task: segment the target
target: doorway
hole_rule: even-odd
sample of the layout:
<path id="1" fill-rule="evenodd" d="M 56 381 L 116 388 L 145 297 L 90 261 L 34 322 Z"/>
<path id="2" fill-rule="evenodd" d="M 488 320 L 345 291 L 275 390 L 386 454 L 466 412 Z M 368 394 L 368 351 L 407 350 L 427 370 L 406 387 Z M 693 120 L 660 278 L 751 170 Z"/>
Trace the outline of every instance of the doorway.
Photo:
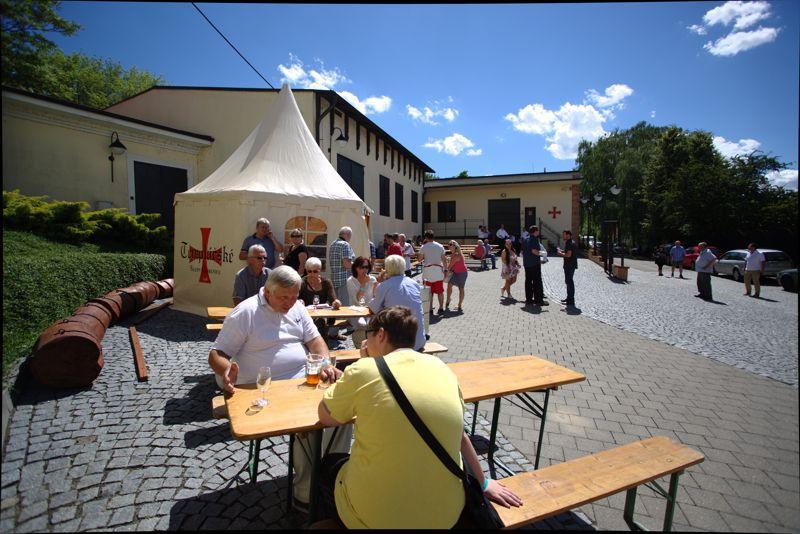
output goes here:
<path id="1" fill-rule="evenodd" d="M 491 232 L 496 232 L 502 223 L 509 234 L 520 235 L 520 198 L 512 199 L 488 199 L 488 225 Z"/>
<path id="2" fill-rule="evenodd" d="M 525 207 L 525 220 L 524 227 L 527 231 L 532 225 L 537 225 L 536 214 L 536 207 Z"/>
<path id="3" fill-rule="evenodd" d="M 134 190 L 135 210 L 136 214 L 147 213 L 157 213 L 161 215 L 161 222 L 170 232 L 174 232 L 174 212 L 173 203 L 175 194 L 186 191 L 188 186 L 187 170 L 185 169 L 137 161 L 134 161 Z"/>

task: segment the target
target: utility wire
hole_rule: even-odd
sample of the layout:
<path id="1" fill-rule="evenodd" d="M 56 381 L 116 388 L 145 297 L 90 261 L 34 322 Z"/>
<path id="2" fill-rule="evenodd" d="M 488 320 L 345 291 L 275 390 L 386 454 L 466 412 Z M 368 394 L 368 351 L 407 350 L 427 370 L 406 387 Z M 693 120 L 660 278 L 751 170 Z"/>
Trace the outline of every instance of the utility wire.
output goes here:
<path id="1" fill-rule="evenodd" d="M 225 36 L 214 24 L 202 11 L 193 1 L 192 3 L 193 7 L 199 12 L 212 27 L 233 49 L 253 70 L 270 88 L 275 89 L 269 81 L 247 60 L 244 56 Z"/>

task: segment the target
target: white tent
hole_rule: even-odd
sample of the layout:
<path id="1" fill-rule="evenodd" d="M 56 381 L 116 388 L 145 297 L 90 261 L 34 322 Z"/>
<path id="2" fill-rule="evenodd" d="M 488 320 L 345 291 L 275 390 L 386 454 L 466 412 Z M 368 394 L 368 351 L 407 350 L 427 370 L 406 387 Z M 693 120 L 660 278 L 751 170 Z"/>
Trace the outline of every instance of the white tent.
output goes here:
<path id="1" fill-rule="evenodd" d="M 356 254 L 369 256 L 368 231 L 364 215 L 372 212 L 339 175 L 318 146 L 301 115 L 291 90 L 285 85 L 262 121 L 224 163 L 206 179 L 187 191 L 175 195 L 174 308 L 204 316 L 207 306 L 231 306 L 234 278 L 237 271 L 247 264 L 237 258 L 244 238 L 254 233 L 257 218 L 266 217 L 276 238 L 286 245 L 290 229 L 301 228 L 305 233 L 305 244 L 311 248 L 311 254 L 326 258 L 329 245 L 336 239 L 341 226 L 350 226 L 353 230 L 352 245 Z"/>

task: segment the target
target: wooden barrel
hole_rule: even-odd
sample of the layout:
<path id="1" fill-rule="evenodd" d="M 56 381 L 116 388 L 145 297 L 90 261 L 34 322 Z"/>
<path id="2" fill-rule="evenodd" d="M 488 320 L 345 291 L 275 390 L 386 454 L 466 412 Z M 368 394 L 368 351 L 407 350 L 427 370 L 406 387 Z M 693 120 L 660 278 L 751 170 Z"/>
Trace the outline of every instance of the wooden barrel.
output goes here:
<path id="1" fill-rule="evenodd" d="M 107 296 L 114 294 L 120 299 L 121 307 L 121 317 L 125 317 L 137 311 L 138 307 L 138 300 L 132 288 L 121 288 L 113 291 L 106 295 Z"/>
<path id="2" fill-rule="evenodd" d="M 124 305 L 123 297 L 115 291 L 112 291 L 102 296 L 90 300 L 87 304 L 91 304 L 94 303 L 106 307 L 112 315 L 112 322 L 117 322 L 123 315 L 123 303 Z"/>
<path id="3" fill-rule="evenodd" d="M 125 288 L 121 288 L 120 291 L 130 295 L 135 299 L 135 312 L 149 305 L 158 297 L 159 289 L 157 285 L 153 282 L 142 281 L 144 282 L 139 282 Z"/>
<path id="4" fill-rule="evenodd" d="M 31 374 L 42 384 L 55 388 L 69 388 L 90 386 L 102 369 L 103 363 L 101 343 L 102 337 L 98 338 L 84 322 L 66 320 L 51 325 L 38 337 L 30 363 Z"/>
<path id="5" fill-rule="evenodd" d="M 78 308 L 73 312 L 73 317 L 85 317 L 93 319 L 97 323 L 101 325 L 104 331 L 109 327 L 112 321 L 112 316 L 110 311 L 103 306 L 97 303 L 91 303 L 91 305 L 88 304 Z"/>
<path id="6" fill-rule="evenodd" d="M 158 298 L 160 299 L 169 298 L 173 296 L 173 287 L 169 284 L 168 284 L 166 280 L 161 280 L 156 282 L 156 284 L 159 288 L 159 293 Z"/>

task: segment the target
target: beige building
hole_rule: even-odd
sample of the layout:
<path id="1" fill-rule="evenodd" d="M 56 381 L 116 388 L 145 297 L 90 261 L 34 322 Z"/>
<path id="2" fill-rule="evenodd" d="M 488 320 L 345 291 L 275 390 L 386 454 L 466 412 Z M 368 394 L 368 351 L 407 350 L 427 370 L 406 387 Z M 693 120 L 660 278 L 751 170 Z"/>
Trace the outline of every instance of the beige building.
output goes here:
<path id="1" fill-rule="evenodd" d="M 276 90 L 252 89 L 156 86 L 101 111 L 3 87 L 3 190 L 18 189 L 26 195 L 46 195 L 59 200 L 87 200 L 93 208 L 124 207 L 132 213 L 161 212 L 171 227 L 173 195 L 195 185 L 218 168 L 258 124 L 278 94 Z M 305 122 L 336 170 L 374 212 L 369 223 L 374 242 L 388 231 L 404 232 L 410 236 L 421 232 L 423 176 L 432 169 L 334 91 L 299 89 L 293 92 Z M 109 162 L 111 138 L 113 131 L 127 150 Z"/>
<path id="2" fill-rule="evenodd" d="M 479 225 L 486 225 L 494 233 L 502 223 L 508 232 L 518 236 L 522 229 L 535 224 L 539 226 L 543 237 L 555 243 L 559 243 L 561 232 L 567 230 L 577 233 L 579 222 L 579 192 L 580 174 L 573 171 L 483 176 L 429 180 L 425 182 L 425 189 L 423 213 L 425 229 L 430 229 L 443 238 L 466 238 L 472 240 L 476 239 Z"/>

